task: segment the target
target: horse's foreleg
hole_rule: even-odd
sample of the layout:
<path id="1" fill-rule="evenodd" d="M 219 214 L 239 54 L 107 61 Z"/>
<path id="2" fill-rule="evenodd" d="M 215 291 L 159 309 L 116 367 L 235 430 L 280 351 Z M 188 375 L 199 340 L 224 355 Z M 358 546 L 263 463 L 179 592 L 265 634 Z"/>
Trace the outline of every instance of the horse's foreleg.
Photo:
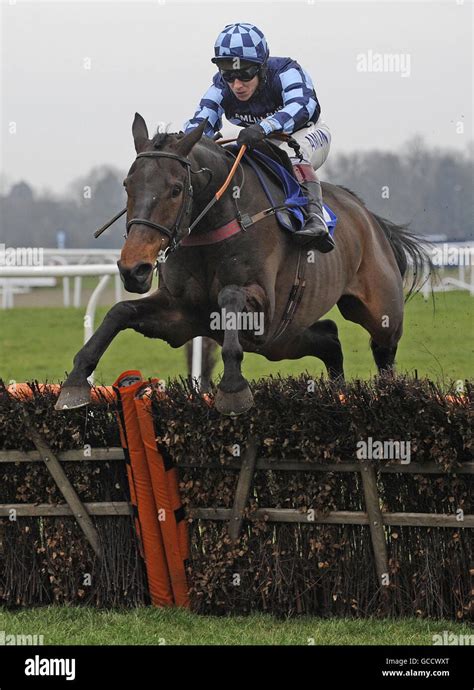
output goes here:
<path id="1" fill-rule="evenodd" d="M 60 410 L 80 407 L 90 402 L 90 386 L 87 380 L 96 367 L 101 357 L 112 341 L 121 330 L 128 328 L 136 311 L 133 301 L 125 301 L 117 304 L 109 310 L 102 323 L 87 342 L 74 357 L 72 370 L 62 388 L 61 393 L 54 408 Z"/>
<path id="2" fill-rule="evenodd" d="M 223 287 L 218 296 L 218 303 L 222 313 L 229 317 L 230 326 L 226 320 L 223 325 L 224 335 L 222 350 L 222 357 L 224 364 L 224 373 L 218 387 L 218 391 L 215 400 L 215 405 L 219 412 L 226 415 L 237 415 L 245 412 L 253 406 L 253 397 L 247 382 L 241 372 L 241 364 L 243 357 L 243 349 L 239 340 L 239 317 L 245 310 L 247 299 L 247 293 L 244 288 L 234 285 Z"/>
<path id="3" fill-rule="evenodd" d="M 74 367 L 64 384 L 55 408 L 59 410 L 75 408 L 88 404 L 90 400 L 90 386 L 87 379 L 95 369 L 100 359 L 114 338 L 123 330 L 131 328 L 149 337 L 167 339 L 171 332 L 180 345 L 193 336 L 191 323 L 185 320 L 183 314 L 171 304 L 169 297 L 166 293 L 159 290 L 151 296 L 140 299 L 121 302 L 112 307 L 106 315 L 102 323 L 89 340 L 74 357 Z"/>

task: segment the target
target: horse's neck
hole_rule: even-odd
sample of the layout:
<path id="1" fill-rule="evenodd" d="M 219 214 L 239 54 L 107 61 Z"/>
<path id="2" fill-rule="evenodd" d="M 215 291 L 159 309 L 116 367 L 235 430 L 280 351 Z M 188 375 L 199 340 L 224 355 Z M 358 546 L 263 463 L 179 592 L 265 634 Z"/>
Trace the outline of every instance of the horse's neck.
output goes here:
<path id="1" fill-rule="evenodd" d="M 193 171 L 202 168 L 207 168 L 212 171 L 212 178 L 209 183 L 209 173 L 203 172 L 193 176 L 193 185 L 195 200 L 193 207 L 193 219 L 198 216 L 215 195 L 225 182 L 232 165 L 232 158 L 216 145 L 215 148 L 205 144 L 198 143 L 193 150 Z M 230 195 L 225 193 L 216 206 L 212 207 L 192 232 L 200 233 L 211 230 L 227 222 L 235 217 L 235 206 Z M 237 182 L 231 181 L 229 187 L 233 188 Z M 238 181 L 238 170 L 234 179 Z"/>

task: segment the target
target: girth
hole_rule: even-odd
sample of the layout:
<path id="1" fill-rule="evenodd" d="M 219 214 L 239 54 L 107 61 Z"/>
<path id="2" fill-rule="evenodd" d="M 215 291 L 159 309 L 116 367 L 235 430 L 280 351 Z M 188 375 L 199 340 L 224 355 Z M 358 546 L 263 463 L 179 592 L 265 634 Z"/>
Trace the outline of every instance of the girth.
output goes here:
<path id="1" fill-rule="evenodd" d="M 281 337 L 293 319 L 294 316 L 302 299 L 306 284 L 305 275 L 307 261 L 302 260 L 303 253 L 301 249 L 298 252 L 298 256 L 295 276 L 293 285 L 290 291 L 286 307 L 279 325 L 277 329 L 265 346 L 272 344 L 276 340 Z"/>

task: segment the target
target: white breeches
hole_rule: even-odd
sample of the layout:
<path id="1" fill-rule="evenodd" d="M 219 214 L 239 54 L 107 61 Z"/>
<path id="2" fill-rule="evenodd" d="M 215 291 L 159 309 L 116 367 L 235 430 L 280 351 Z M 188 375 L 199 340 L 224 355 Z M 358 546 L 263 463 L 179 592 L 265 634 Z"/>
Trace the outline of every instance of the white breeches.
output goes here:
<path id="1" fill-rule="evenodd" d="M 328 156 L 331 142 L 331 134 L 328 126 L 320 117 L 316 123 L 312 123 L 308 126 L 301 129 L 291 135 L 296 140 L 300 146 L 304 161 L 311 164 L 315 171 L 322 166 Z M 285 143 L 280 143 L 280 147 L 287 152 L 292 162 L 300 162 L 296 156 L 294 150 Z M 274 143 L 279 143 L 275 140 Z"/>

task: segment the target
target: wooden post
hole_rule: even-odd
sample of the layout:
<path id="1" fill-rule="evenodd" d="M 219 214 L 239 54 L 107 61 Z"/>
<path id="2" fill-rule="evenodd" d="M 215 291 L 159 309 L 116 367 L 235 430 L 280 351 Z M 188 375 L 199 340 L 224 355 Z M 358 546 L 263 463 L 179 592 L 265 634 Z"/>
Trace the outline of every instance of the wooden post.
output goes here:
<path id="1" fill-rule="evenodd" d="M 59 461 L 29 419 L 27 414 L 24 411 L 25 432 L 35 446 L 47 468 L 65 499 L 85 536 L 99 559 L 102 557 L 99 535 L 86 509 L 66 475 Z"/>
<path id="2" fill-rule="evenodd" d="M 253 435 L 249 440 L 243 456 L 242 463 L 240 471 L 229 524 L 229 535 L 234 543 L 239 537 L 243 520 L 243 513 L 247 504 L 256 465 L 257 451 L 258 444 L 256 439 Z"/>
<path id="3" fill-rule="evenodd" d="M 383 522 L 383 517 L 380 506 L 376 475 L 373 465 L 369 462 L 361 462 L 361 471 L 366 509 L 368 515 L 373 549 L 378 580 L 381 587 L 386 587 L 389 582 L 387 547 L 385 538 Z"/>

